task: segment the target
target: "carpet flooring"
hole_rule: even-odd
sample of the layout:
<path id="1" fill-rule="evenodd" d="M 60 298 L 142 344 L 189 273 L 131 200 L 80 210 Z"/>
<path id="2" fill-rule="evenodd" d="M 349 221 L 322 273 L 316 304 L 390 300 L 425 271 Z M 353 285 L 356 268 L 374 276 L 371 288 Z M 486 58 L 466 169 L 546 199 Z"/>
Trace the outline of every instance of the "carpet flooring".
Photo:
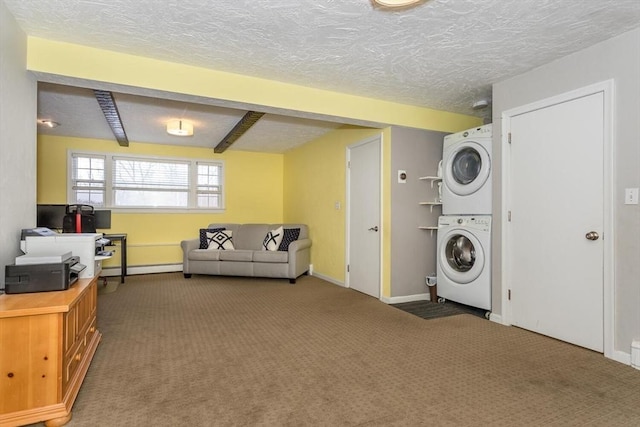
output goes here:
<path id="1" fill-rule="evenodd" d="M 76 401 L 70 426 L 549 426 L 640 426 L 640 371 L 607 359 L 603 355 L 514 327 L 506 327 L 468 313 L 425 320 L 360 293 L 305 275 L 293 286 L 285 280 L 251 279 L 197 276 L 185 281 L 179 273 L 132 276 L 114 292 L 98 295 L 98 327 L 104 335 Z"/>

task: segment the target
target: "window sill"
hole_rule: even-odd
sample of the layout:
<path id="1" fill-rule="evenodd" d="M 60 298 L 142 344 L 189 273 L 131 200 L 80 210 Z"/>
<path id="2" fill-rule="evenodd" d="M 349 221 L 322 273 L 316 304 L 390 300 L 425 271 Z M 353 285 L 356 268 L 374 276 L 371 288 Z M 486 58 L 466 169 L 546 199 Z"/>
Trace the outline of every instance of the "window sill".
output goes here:
<path id="1" fill-rule="evenodd" d="M 191 208 L 149 208 L 135 207 L 131 208 L 119 207 L 102 207 L 98 209 L 106 209 L 111 210 L 112 213 L 121 214 L 222 214 L 226 212 L 224 208 L 213 209 Z"/>

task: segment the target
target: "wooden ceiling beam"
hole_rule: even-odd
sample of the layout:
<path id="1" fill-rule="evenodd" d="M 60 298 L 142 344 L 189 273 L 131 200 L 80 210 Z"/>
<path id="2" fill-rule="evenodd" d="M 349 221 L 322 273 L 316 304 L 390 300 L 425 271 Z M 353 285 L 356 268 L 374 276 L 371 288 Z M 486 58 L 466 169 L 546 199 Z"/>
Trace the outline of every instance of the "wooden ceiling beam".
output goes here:
<path id="1" fill-rule="evenodd" d="M 214 149 L 214 153 L 223 153 L 227 149 L 239 138 L 251 128 L 265 113 L 252 111 L 248 111 L 238 123 L 234 127 L 217 145 Z"/>
<path id="2" fill-rule="evenodd" d="M 98 90 L 94 90 L 94 94 L 115 137 L 120 146 L 129 147 L 129 142 L 116 105 L 113 95 L 110 91 Z"/>

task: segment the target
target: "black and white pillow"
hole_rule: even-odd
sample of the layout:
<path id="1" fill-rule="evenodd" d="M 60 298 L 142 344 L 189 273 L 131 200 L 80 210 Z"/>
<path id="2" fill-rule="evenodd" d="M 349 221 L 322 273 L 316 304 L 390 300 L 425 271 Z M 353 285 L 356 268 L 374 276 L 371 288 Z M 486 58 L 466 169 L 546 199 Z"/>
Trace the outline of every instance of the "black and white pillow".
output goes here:
<path id="1" fill-rule="evenodd" d="M 263 241 L 263 250 L 277 251 L 281 242 L 283 238 L 283 228 L 282 226 L 274 230 L 269 231 Z"/>
<path id="2" fill-rule="evenodd" d="M 207 233 L 207 237 L 209 244 L 207 249 L 212 250 L 234 250 L 232 239 L 232 230 L 222 230 L 211 233 Z M 211 235 L 209 239 L 209 234 Z"/>
<path id="3" fill-rule="evenodd" d="M 279 246 L 278 251 L 288 251 L 289 245 L 294 241 L 298 240 L 300 233 L 300 228 L 284 229 L 283 238 Z"/>
<path id="4" fill-rule="evenodd" d="M 204 228 L 199 230 L 199 238 L 200 242 L 199 249 L 208 249 L 209 245 L 209 240 L 212 234 L 218 231 L 221 231 L 226 229 L 224 228 L 220 228 L 204 229 Z"/>

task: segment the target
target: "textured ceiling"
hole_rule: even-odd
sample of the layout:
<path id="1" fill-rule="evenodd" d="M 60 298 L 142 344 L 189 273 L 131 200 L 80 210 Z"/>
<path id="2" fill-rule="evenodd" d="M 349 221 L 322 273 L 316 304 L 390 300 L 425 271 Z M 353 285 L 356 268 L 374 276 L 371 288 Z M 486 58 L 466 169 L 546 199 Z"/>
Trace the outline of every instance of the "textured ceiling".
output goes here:
<path id="1" fill-rule="evenodd" d="M 395 11 L 374 7 L 369 0 L 175 0 L 163 2 L 152 0 L 47 0 L 3 0 L 25 32 L 30 35 L 291 83 L 488 118 L 488 111 L 474 111 L 470 108 L 476 99 L 490 98 L 492 84 L 640 26 L 640 0 L 430 0 L 412 8 Z"/>
<path id="2" fill-rule="evenodd" d="M 129 141 L 176 145 L 186 145 L 213 148 L 221 141 L 244 115 L 247 110 L 233 109 L 199 103 L 120 93 L 115 92 L 113 96 Z M 78 137 L 83 138 L 114 139 L 113 133 L 108 125 L 91 89 L 39 82 L 38 99 L 38 118 L 57 121 L 61 126 L 54 128 L 39 126 L 40 134 Z M 310 141 L 339 126 L 340 123 L 329 122 L 271 114 L 265 114 L 258 123 L 233 144 L 232 149 L 237 150 L 281 153 L 296 146 Z M 166 133 L 166 122 L 176 118 L 187 118 L 194 123 L 194 136 L 190 137 L 173 136 Z"/>

